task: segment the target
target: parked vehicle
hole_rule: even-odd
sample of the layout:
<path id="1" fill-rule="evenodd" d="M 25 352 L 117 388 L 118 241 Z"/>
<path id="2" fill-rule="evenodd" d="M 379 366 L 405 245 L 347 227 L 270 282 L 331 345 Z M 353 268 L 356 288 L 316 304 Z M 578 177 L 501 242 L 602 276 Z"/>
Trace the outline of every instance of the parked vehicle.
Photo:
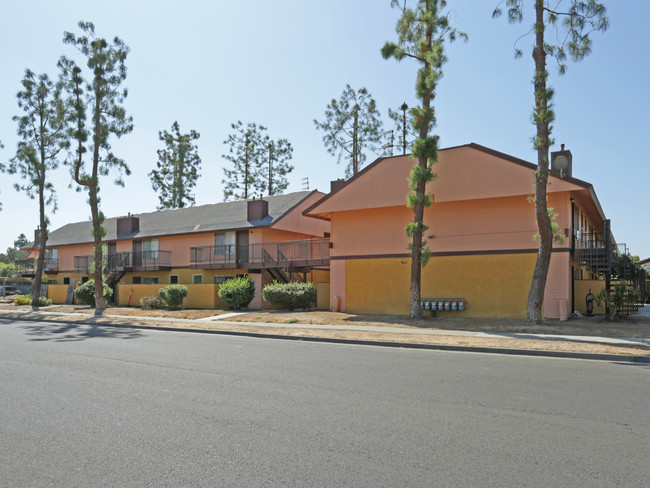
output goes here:
<path id="1" fill-rule="evenodd" d="M 5 296 L 23 295 L 23 292 L 17 288 L 16 287 L 7 285 L 5 291 L 5 287 L 2 285 L 0 285 L 0 297 Z"/>

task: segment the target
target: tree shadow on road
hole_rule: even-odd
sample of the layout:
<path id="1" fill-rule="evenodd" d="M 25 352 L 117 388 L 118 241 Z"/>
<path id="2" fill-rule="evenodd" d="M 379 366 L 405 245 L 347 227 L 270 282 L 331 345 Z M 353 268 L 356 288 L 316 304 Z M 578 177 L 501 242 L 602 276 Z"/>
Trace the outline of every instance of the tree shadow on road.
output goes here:
<path id="1" fill-rule="evenodd" d="M 19 327 L 32 337 L 31 341 L 73 342 L 99 338 L 136 339 L 144 336 L 141 331 L 135 329 L 110 325 L 93 323 L 89 321 L 83 324 L 46 322 L 28 323 L 19 324 Z M 10 319 L 4 319 L 0 318 L 0 323 L 5 322 L 10 322 Z"/>

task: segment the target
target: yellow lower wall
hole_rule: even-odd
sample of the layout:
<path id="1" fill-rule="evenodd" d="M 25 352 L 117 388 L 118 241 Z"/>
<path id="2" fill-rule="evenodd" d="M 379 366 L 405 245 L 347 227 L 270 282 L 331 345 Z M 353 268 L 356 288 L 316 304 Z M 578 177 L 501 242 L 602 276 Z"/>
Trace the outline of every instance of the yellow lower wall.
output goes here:
<path id="1" fill-rule="evenodd" d="M 219 285 L 211 284 L 186 284 L 188 290 L 188 294 L 183 303 L 184 308 L 197 308 L 201 309 L 228 308 L 227 304 L 221 300 L 218 296 Z M 129 297 L 132 291 L 130 306 L 140 306 L 140 299 L 146 297 L 158 295 L 160 288 L 164 288 L 168 284 L 119 284 L 118 293 L 119 298 L 118 302 L 120 306 L 126 306 L 129 302 Z"/>
<path id="2" fill-rule="evenodd" d="M 501 317 L 524 318 L 527 298 L 536 258 L 536 254 L 525 254 L 479 255 L 434 257 L 422 270 L 422 297 L 442 298 L 463 297 L 466 303 L 466 310 L 462 312 L 439 312 L 440 315 L 471 317 Z M 347 260 L 345 269 L 346 313 L 409 314 L 410 258 L 369 259 Z"/>
<path id="3" fill-rule="evenodd" d="M 53 304 L 65 304 L 67 296 L 68 285 L 64 285 L 60 284 L 54 285 L 51 284 L 47 286 L 47 298 L 52 300 Z"/>
<path id="4" fill-rule="evenodd" d="M 586 301 L 585 299 L 590 290 L 594 297 L 598 295 L 605 286 L 605 281 L 601 280 L 574 280 L 574 302 L 575 310 L 583 314 L 586 314 Z M 594 299 L 593 308 L 593 314 L 604 314 L 605 310 L 604 303 L 599 307 Z"/>
<path id="5" fill-rule="evenodd" d="M 318 282 L 314 284 L 316 289 L 317 297 L 317 303 L 316 308 L 319 310 L 329 310 L 330 306 L 329 304 L 330 290 L 330 282 Z"/>

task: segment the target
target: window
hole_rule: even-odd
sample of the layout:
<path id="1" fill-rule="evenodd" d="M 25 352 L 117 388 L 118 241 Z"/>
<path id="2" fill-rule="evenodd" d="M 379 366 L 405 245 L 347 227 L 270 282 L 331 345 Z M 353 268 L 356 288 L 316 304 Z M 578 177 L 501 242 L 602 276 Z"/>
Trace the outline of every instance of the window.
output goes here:
<path id="1" fill-rule="evenodd" d="M 234 254 L 235 236 L 235 231 L 228 231 L 226 232 L 219 232 L 215 233 L 214 244 L 214 255 L 229 255 Z"/>
<path id="2" fill-rule="evenodd" d="M 192 276 L 192 283 L 195 284 L 202 284 L 203 282 L 203 275 L 201 274 L 196 274 Z"/>
<path id="3" fill-rule="evenodd" d="M 47 284 L 50 285 L 56 285 L 57 283 L 57 279 L 47 279 Z"/>
<path id="4" fill-rule="evenodd" d="M 64 277 L 63 280 L 63 284 L 65 285 L 69 285 L 71 281 L 71 278 L 69 277 Z"/>
<path id="5" fill-rule="evenodd" d="M 169 275 L 169 284 L 179 284 L 178 275 Z"/>
<path id="6" fill-rule="evenodd" d="M 158 277 L 154 277 L 143 277 L 142 279 L 142 283 L 145 284 L 158 284 Z"/>
<path id="7" fill-rule="evenodd" d="M 214 283 L 217 284 L 222 284 L 226 282 L 227 281 L 234 279 L 234 276 L 230 275 L 215 275 L 214 278 Z"/>
<path id="8" fill-rule="evenodd" d="M 135 284 L 141 284 L 142 282 L 142 280 L 140 276 L 134 276 L 133 279 L 132 283 Z"/>
<path id="9" fill-rule="evenodd" d="M 158 243 L 158 239 L 148 239 L 143 241 L 142 247 L 144 259 L 158 259 L 158 249 L 159 251 Z"/>
<path id="10" fill-rule="evenodd" d="M 82 284 L 87 282 L 88 280 L 89 282 L 89 277 L 85 276 L 81 278 L 81 282 Z"/>

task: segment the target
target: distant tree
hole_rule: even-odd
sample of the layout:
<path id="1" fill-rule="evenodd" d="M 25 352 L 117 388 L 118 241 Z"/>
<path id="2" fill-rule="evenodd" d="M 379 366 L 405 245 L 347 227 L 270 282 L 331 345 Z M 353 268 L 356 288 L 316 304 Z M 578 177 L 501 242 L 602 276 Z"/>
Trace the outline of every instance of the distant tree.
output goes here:
<path id="1" fill-rule="evenodd" d="M 0 277 L 5 278 L 13 278 L 15 275 L 15 268 L 14 264 L 7 264 L 3 263 L 0 259 Z"/>
<path id="2" fill-rule="evenodd" d="M 158 157 L 157 168 L 149 173 L 153 189 L 159 193 L 158 197 L 160 202 L 158 210 L 181 208 L 195 204 L 195 199 L 191 191 L 195 186 L 199 175 L 201 160 L 198 154 L 196 145 L 192 141 L 199 139 L 200 134 L 193 130 L 186 134 L 181 134 L 178 122 L 174 121 L 171 133 L 165 130 L 159 132 L 159 139 L 164 142 L 165 148 L 157 151 Z"/>
<path id="3" fill-rule="evenodd" d="M 409 147 L 414 137 L 412 130 L 413 118 L 409 111 L 409 106 L 404 102 L 399 108 L 399 110 L 393 110 L 389 108 L 388 111 L 389 118 L 394 121 L 394 131 L 397 135 L 397 146 L 401 151 L 401 155 L 406 155 Z"/>
<path id="4" fill-rule="evenodd" d="M 595 31 L 605 31 L 608 27 L 605 6 L 594 0 L 531 0 L 535 15 L 535 22 L 530 32 L 535 32 L 535 41 L 532 50 L 532 57 L 535 63 L 534 82 L 535 103 L 533 117 L 536 128 L 536 136 L 533 140 L 537 152 L 538 168 L 535 174 L 535 211 L 539 234 L 539 248 L 527 303 L 526 324 L 539 324 L 543 323 L 542 306 L 547 276 L 550 263 L 554 236 L 551 217 L 547 205 L 547 185 L 549 174 L 549 149 L 553 142 L 551 135 L 554 116 L 551 102 L 554 91 L 548 87 L 548 73 L 546 67 L 547 55 L 555 58 L 558 63 L 558 70 L 561 75 L 566 71 L 565 61 L 568 54 L 574 61 L 579 61 L 591 52 L 591 43 L 590 34 Z M 510 23 L 523 22 L 525 0 L 505 0 L 508 10 L 507 16 Z M 550 44 L 546 35 L 546 27 L 553 27 L 557 32 L 558 44 Z M 498 5 L 492 16 L 497 17 L 503 13 Z M 521 49 L 515 48 L 515 57 L 520 58 L 523 53 Z"/>
<path id="5" fill-rule="evenodd" d="M 266 127 L 253 123 L 249 123 L 245 126 L 240 121 L 230 125 L 234 131 L 223 143 L 229 146 L 229 153 L 221 156 L 232 163 L 232 169 L 223 168 L 225 177 L 222 181 L 224 185 L 224 200 L 237 199 L 246 199 L 256 194 L 260 187 L 260 181 L 264 180 L 262 165 L 262 159 L 266 154 L 265 137 Z"/>
<path id="6" fill-rule="evenodd" d="M 270 196 L 280 194 L 287 189 L 288 185 L 287 175 L 295 168 L 288 163 L 292 157 L 293 149 L 290 143 L 285 139 L 281 139 L 274 141 L 266 135 L 263 142 L 265 151 L 262 157 L 263 166 L 268 169 L 268 178 L 261 181 L 261 192 Z"/>
<path id="7" fill-rule="evenodd" d="M 338 164 L 343 159 L 349 162 L 346 168 L 346 177 L 355 176 L 366 160 L 365 149 L 376 150 L 381 138 L 382 122 L 374 100 L 365 87 L 356 91 L 347 84 L 339 100 L 332 99 L 325 112 L 325 120 L 321 122 L 314 120 L 316 128 L 324 131 L 323 142 L 328 152 L 337 158 Z"/>
<path id="8" fill-rule="evenodd" d="M 13 247 L 7 248 L 5 253 L 0 253 L 0 262 L 8 264 L 12 264 L 19 260 L 26 259 L 29 253 L 21 250 L 30 244 L 30 242 L 26 237 L 24 233 L 21 233 L 16 240 L 14 240 Z"/>
<path id="9" fill-rule="evenodd" d="M 27 183 L 14 185 L 15 189 L 26 193 L 29 198 L 38 199 L 40 236 L 38 244 L 39 250 L 36 266 L 34 284 L 32 290 L 32 298 L 37 299 L 40 295 L 48 235 L 49 218 L 46 214 L 46 206 L 51 205 L 52 212 L 56 212 L 56 198 L 53 185 L 48 178 L 48 174 L 59 166 L 59 154 L 69 147 L 65 111 L 61 96 L 61 87 L 53 83 L 46 74 L 36 75 L 28 68 L 22 81 L 23 90 L 17 93 L 17 103 L 23 114 L 12 118 L 18 125 L 17 133 L 22 140 L 18 144 L 16 155 L 4 169 L 10 174 L 18 174 Z"/>
<path id="10" fill-rule="evenodd" d="M 444 52 L 444 41 L 454 41 L 457 37 L 467 38 L 465 34 L 450 26 L 448 16 L 442 13 L 446 5 L 445 0 L 419 0 L 415 9 L 408 8 L 405 1 L 392 0 L 391 5 L 400 9 L 402 14 L 397 24 L 398 43 L 388 42 L 381 49 L 382 56 L 387 59 L 392 57 L 399 61 L 408 58 L 414 59 L 421 65 L 417 75 L 416 88 L 417 96 L 422 102 L 422 106 L 411 109 L 414 120 L 414 127 L 419 135 L 412 145 L 411 158 L 419 160 L 409 174 L 409 184 L 411 192 L 407 197 L 407 205 L 413 209 L 414 219 L 406 228 L 407 234 L 412 237 L 411 250 L 410 317 L 421 318 L 423 313 L 420 306 L 421 288 L 421 270 L 429 258 L 429 251 L 423 243 L 423 235 L 428 227 L 423 224 L 424 209 L 432 204 L 432 196 L 426 193 L 426 184 L 436 179 L 432 169 L 438 158 L 438 136 L 429 136 L 430 128 L 436 123 L 432 103 L 438 81 L 442 75 L 442 66 L 446 59 Z"/>
<path id="11" fill-rule="evenodd" d="M 105 218 L 100 209 L 100 186 L 99 177 L 108 175 L 111 170 L 118 172 L 114 183 L 123 187 L 123 174 L 129 175 L 130 171 L 125 162 L 112 154 L 109 142 L 109 136 L 121 137 L 133 130 L 132 118 L 127 116 L 123 103 L 127 95 L 127 89 L 120 87 L 126 78 L 126 59 L 130 49 L 116 36 L 111 43 L 95 36 L 95 29 L 93 23 L 81 21 L 78 25 L 84 34 L 79 36 L 69 32 L 64 33 L 64 43 L 76 47 L 86 59 L 86 64 L 93 75 L 86 78 L 83 70 L 71 59 L 64 56 L 60 59 L 59 64 L 69 97 L 68 105 L 71 127 L 70 134 L 75 145 L 74 155 L 65 163 L 70 165 L 74 181 L 88 192 L 92 221 L 94 248 L 94 282 L 96 301 L 95 315 L 102 315 L 106 307 L 103 290 L 102 239 L 107 233 L 102 224 Z M 92 156 L 86 165 L 86 154 L 89 150 Z"/>

